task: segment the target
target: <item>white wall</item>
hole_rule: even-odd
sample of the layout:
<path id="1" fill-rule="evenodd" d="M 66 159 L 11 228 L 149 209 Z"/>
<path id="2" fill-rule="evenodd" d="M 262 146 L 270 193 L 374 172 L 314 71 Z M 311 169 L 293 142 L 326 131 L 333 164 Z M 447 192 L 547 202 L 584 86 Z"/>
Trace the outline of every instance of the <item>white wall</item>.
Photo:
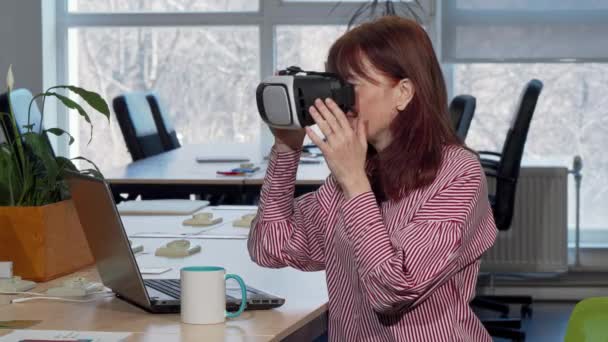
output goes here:
<path id="1" fill-rule="evenodd" d="M 15 87 L 24 87 L 30 89 L 34 94 L 43 91 L 43 65 L 41 0 L 3 0 L 0 4 L 0 91 L 4 92 L 6 88 L 6 73 L 10 64 L 12 64 L 15 77 Z"/>

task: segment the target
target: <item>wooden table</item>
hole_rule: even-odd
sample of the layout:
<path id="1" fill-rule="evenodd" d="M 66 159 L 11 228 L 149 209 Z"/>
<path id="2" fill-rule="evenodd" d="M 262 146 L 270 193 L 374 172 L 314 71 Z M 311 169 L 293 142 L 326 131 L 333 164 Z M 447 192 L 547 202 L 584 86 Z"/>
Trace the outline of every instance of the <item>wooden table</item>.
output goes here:
<path id="1" fill-rule="evenodd" d="M 170 259 L 153 256 L 156 248 L 174 239 L 160 238 L 131 238 L 134 242 L 144 244 L 144 252 L 135 256 L 140 267 L 169 266 L 173 268 L 170 272 L 155 276 L 144 276 L 144 278 L 179 278 L 179 267 L 194 265 L 217 265 L 225 267 L 227 272 L 239 274 L 249 285 L 285 298 L 287 302 L 277 310 L 247 311 L 238 318 L 228 320 L 225 324 L 207 325 L 191 325 L 181 324 L 179 314 L 150 314 L 113 296 L 88 303 L 73 303 L 42 301 L 8 304 L 9 296 L 0 296 L 0 320 L 42 320 L 34 329 L 101 331 L 120 331 L 135 332 L 128 341 L 248 341 L 311 340 L 327 330 L 327 291 L 324 272 L 302 272 L 291 268 L 271 269 L 259 267 L 250 260 L 246 246 L 247 240 L 224 240 L 190 239 L 192 244 L 201 244 L 202 252 L 184 259 Z M 123 222 L 128 234 L 149 230 L 155 231 L 180 226 L 184 216 L 123 216 Z M 92 267 L 66 277 L 42 284 L 32 291 L 39 292 L 58 285 L 66 278 L 84 276 L 91 280 L 99 279 L 96 269 Z M 224 214 L 230 221 L 248 210 Z"/>
<path id="2" fill-rule="evenodd" d="M 111 170 L 105 174 L 115 196 L 115 201 L 120 201 L 119 194 L 123 193 L 134 194 L 141 194 L 145 197 L 151 198 L 162 197 L 186 197 L 190 194 L 222 194 L 232 198 L 237 198 L 237 203 L 243 203 L 243 197 L 253 194 L 258 194 L 262 185 L 267 165 L 259 150 L 252 146 L 246 147 L 239 145 L 223 145 L 221 154 L 212 145 L 186 145 L 177 149 L 131 163 L 123 167 Z M 298 170 L 296 184 L 296 195 L 314 190 L 323 183 L 329 174 L 329 170 L 323 160 L 320 164 L 301 164 Z M 212 163 L 200 163 L 196 161 L 196 157 L 201 156 L 209 157 L 218 155 L 243 156 L 250 158 L 251 162 L 261 167 L 260 171 L 248 176 L 223 176 L 215 173 L 219 170 L 228 170 L 238 167 L 240 163 L 236 162 Z"/>

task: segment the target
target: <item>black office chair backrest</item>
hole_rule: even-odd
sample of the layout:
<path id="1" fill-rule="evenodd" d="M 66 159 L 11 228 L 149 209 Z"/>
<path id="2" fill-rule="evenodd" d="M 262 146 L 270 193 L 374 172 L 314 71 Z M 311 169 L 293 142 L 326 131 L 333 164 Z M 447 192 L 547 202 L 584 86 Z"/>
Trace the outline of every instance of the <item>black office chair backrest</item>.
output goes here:
<path id="1" fill-rule="evenodd" d="M 176 131 L 175 130 L 170 117 L 163 102 L 155 92 L 150 92 L 145 96 L 148 102 L 158 129 L 163 147 L 166 152 L 180 147 L 181 145 L 178 140 Z"/>
<path id="2" fill-rule="evenodd" d="M 515 200 L 515 192 L 525 145 L 531 121 L 538 99 L 543 87 L 543 83 L 538 80 L 534 79 L 528 82 L 521 95 L 519 105 L 512 119 L 510 127 L 507 133 L 501 156 L 496 172 L 496 190 L 493 209 L 495 221 L 499 230 L 505 230 L 509 229 L 512 219 Z"/>
<path id="3" fill-rule="evenodd" d="M 452 99 L 449 108 L 452 124 L 452 125 L 459 139 L 463 142 L 465 141 L 469 129 L 475 112 L 476 104 L 476 98 L 470 95 L 458 95 Z"/>
<path id="4" fill-rule="evenodd" d="M 10 108 L 14 117 L 18 132 L 21 136 L 29 130 L 25 127 L 28 123 L 32 125 L 32 131 L 38 133 L 41 128 L 42 122 L 42 115 L 35 101 L 33 102 L 30 109 L 30 104 L 33 98 L 32 94 L 28 89 L 22 88 L 21 88 L 10 91 Z M 7 129 L 3 134 L 5 142 L 13 142 L 15 138 L 12 127 L 12 123 L 9 117 L 3 114 L 2 118 L 4 125 Z M 0 95 L 0 112 L 7 113 L 9 112 L 9 96 L 8 92 Z M 48 135 L 44 134 L 44 137 L 49 149 L 53 155 L 55 155 L 50 142 Z M 44 130 L 43 125 L 41 130 Z"/>
<path id="5" fill-rule="evenodd" d="M 138 160 L 164 152 L 164 150 L 159 132 L 144 92 L 131 92 L 116 97 L 113 101 L 113 107 L 120 127 L 128 149 L 134 161 Z"/>

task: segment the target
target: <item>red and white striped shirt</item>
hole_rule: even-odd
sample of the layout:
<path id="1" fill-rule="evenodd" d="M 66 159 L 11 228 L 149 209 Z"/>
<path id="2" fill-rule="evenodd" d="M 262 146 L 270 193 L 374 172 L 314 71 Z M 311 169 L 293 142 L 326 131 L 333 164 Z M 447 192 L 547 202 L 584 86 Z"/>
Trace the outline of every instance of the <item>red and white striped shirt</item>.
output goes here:
<path id="1" fill-rule="evenodd" d="M 317 191 L 293 199 L 296 174 L 300 152 L 280 153 L 273 149 L 261 194 L 260 205 L 249 236 L 248 247 L 252 260 L 262 266 L 274 268 L 289 266 L 306 271 L 326 270 L 329 298 L 329 336 L 331 341 L 491 341 L 490 337 L 468 304 L 474 295 L 480 257 L 494 242 L 497 232 L 489 203 L 484 173 L 476 157 L 464 148 L 452 146 L 444 149 L 442 165 L 433 184 L 417 190 L 398 201 L 386 201 L 378 205 L 372 192 L 366 192 L 347 201 L 332 174 Z"/>

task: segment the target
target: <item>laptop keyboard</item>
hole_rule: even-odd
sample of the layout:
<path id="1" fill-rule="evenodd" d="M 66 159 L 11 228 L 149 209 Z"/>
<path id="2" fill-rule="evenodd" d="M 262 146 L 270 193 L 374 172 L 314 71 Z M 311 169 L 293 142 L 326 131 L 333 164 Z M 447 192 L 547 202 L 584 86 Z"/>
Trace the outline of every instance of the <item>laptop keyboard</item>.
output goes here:
<path id="1" fill-rule="evenodd" d="M 181 299 L 181 288 L 180 281 L 176 279 L 144 279 L 144 284 L 154 289 L 169 295 L 177 299 Z"/>
<path id="2" fill-rule="evenodd" d="M 251 287 L 247 287 L 247 309 L 250 310 L 267 309 L 282 305 L 283 301 L 282 299 L 265 294 Z M 149 287 L 178 299 L 181 299 L 181 286 L 179 279 L 144 279 L 144 284 Z M 241 300 L 241 290 L 238 288 L 227 288 L 226 292 L 227 300 L 227 310 L 237 310 Z"/>

